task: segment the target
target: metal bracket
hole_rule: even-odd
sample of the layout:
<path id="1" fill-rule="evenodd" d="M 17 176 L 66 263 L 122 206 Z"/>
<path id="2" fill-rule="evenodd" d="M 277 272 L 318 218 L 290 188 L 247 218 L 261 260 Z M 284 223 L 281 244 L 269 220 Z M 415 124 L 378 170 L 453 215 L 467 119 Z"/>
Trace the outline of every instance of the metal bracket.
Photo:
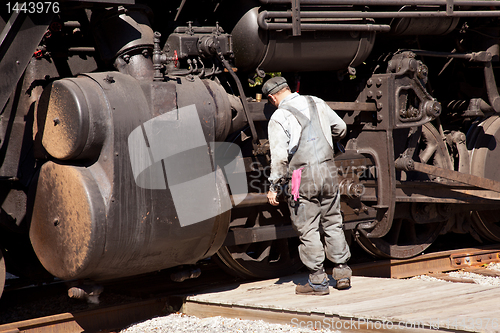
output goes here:
<path id="1" fill-rule="evenodd" d="M 301 34 L 301 25 L 300 4 L 300 0 L 292 0 L 292 30 L 293 36 L 300 36 Z"/>
<path id="2" fill-rule="evenodd" d="M 500 262 L 500 252 L 497 250 L 486 250 L 472 255 L 468 254 L 452 254 L 450 257 L 451 265 L 458 268 L 470 266 L 475 265 L 480 265 L 489 263 L 494 262 Z"/>

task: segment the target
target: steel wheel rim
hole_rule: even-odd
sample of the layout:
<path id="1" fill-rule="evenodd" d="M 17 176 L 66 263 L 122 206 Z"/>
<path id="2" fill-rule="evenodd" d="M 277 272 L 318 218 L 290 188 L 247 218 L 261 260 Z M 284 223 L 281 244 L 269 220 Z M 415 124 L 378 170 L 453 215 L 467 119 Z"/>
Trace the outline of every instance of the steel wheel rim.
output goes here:
<path id="1" fill-rule="evenodd" d="M 446 222 L 419 224 L 409 218 L 393 219 L 393 225 L 386 236 L 379 238 L 368 238 L 365 231 L 361 229 L 355 238 L 358 244 L 367 252 L 376 257 L 400 259 L 404 259 L 413 257 L 423 252 L 435 241 Z M 441 139 L 441 135 L 433 125 L 427 123 L 422 126 L 422 141 L 427 142 L 432 141 L 433 145 L 428 144 L 419 154 L 420 157 L 427 156 L 420 162 L 427 163 L 431 162 L 434 165 L 444 168 L 453 169 L 453 166 L 447 154 L 447 148 Z M 408 245 L 408 240 L 414 243 Z M 432 151 L 428 151 L 432 145 Z"/>
<path id="2" fill-rule="evenodd" d="M 0 296 L 1 298 L 4 289 L 6 277 L 6 271 L 5 262 L 2 251 L 0 249 Z"/>
<path id="3" fill-rule="evenodd" d="M 489 149 L 494 148 L 498 145 L 496 134 L 500 132 L 500 117 L 495 115 L 490 117 L 477 126 L 471 136 L 471 144 L 472 148 L 470 161 L 471 167 L 471 174 L 489 179 L 500 180 L 500 175 L 494 171 L 498 170 L 493 154 L 496 149 Z M 500 240 L 500 210 L 493 210 L 489 211 L 476 211 L 472 213 L 472 218 L 474 229 L 483 237 L 489 240 L 499 242 Z"/>

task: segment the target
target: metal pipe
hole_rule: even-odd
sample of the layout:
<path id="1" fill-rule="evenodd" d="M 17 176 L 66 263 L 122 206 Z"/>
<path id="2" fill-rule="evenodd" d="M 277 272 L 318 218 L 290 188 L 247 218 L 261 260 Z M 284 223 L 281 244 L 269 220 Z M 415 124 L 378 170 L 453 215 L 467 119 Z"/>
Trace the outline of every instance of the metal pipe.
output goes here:
<path id="1" fill-rule="evenodd" d="M 267 204 L 268 203 L 267 194 L 268 193 L 249 193 L 247 194 L 240 194 L 232 195 L 232 201 L 235 202 L 240 202 L 235 206 L 239 208 L 244 207 L 249 207 Z"/>
<path id="2" fill-rule="evenodd" d="M 496 11 L 455 11 L 450 15 L 442 11 L 431 11 L 425 12 L 421 11 L 409 12 L 371 12 L 349 11 L 301 11 L 301 18 L 418 18 L 449 17 L 491 17 L 500 16 L 500 10 Z M 263 11 L 258 15 L 262 15 L 266 18 L 292 18 L 291 12 L 287 11 Z"/>
<path id="3" fill-rule="evenodd" d="M 232 77 L 236 84 L 238 88 L 244 111 L 246 117 L 251 131 L 252 137 L 252 145 L 254 150 L 254 154 L 259 154 L 258 135 L 256 129 L 249 111 L 248 102 L 245 95 L 242 85 L 239 79 L 233 69 L 229 64 L 227 60 L 223 56 L 220 52 L 219 54 L 220 60 L 229 73 Z"/>
<path id="4" fill-rule="evenodd" d="M 324 31 L 366 31 L 385 32 L 389 32 L 391 28 L 389 25 L 377 25 L 369 24 L 365 25 L 349 24 L 300 24 L 301 30 Z M 293 29 L 292 24 L 274 23 L 268 23 L 270 24 L 259 25 L 262 29 L 267 30 L 289 30 Z"/>
<path id="5" fill-rule="evenodd" d="M 367 24 L 334 24 L 336 23 L 328 24 L 322 23 L 318 24 L 304 23 L 300 23 L 300 30 L 311 30 L 334 31 L 367 31 L 388 32 L 392 29 L 389 25 Z M 258 23 L 259 27 L 265 30 L 282 30 L 280 29 L 288 30 L 293 29 L 293 23 L 268 23 L 266 20 L 268 11 L 263 11 L 258 16 Z"/>
<path id="6" fill-rule="evenodd" d="M 93 47 L 70 47 L 69 49 L 68 47 L 68 52 L 71 53 L 92 53 L 96 52 L 96 49 Z"/>
<path id="7" fill-rule="evenodd" d="M 64 22 L 64 27 L 73 28 L 79 28 L 81 27 L 81 23 L 78 21 L 68 21 Z"/>
<path id="8" fill-rule="evenodd" d="M 463 53 L 440 52 L 434 51 L 418 50 L 410 49 L 409 51 L 422 56 L 439 57 L 450 58 L 463 59 L 471 61 L 486 62 L 491 61 L 491 55 L 484 51 L 469 53 L 461 54 Z"/>
<path id="9" fill-rule="evenodd" d="M 301 0 L 301 5 L 348 5 L 352 6 L 361 5 L 368 5 L 394 6 L 411 5 L 415 6 L 420 5 L 436 5 L 443 6 L 450 5 L 448 0 Z M 452 2 L 454 6 L 484 6 L 488 7 L 495 6 L 500 6 L 500 1 L 482 1 L 460 0 L 456 0 Z M 291 4 L 291 0 L 259 0 L 263 4 Z"/>

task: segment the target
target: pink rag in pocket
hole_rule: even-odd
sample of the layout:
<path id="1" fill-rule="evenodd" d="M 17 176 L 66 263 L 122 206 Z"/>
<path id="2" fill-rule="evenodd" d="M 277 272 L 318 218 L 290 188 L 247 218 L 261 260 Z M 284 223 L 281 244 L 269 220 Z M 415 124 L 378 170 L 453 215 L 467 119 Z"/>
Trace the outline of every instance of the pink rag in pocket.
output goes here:
<path id="1" fill-rule="evenodd" d="M 297 201 L 299 197 L 299 191 L 301 180 L 301 175 L 303 168 L 303 167 L 293 171 L 292 175 L 291 188 L 291 193 L 293 197 L 294 201 Z"/>

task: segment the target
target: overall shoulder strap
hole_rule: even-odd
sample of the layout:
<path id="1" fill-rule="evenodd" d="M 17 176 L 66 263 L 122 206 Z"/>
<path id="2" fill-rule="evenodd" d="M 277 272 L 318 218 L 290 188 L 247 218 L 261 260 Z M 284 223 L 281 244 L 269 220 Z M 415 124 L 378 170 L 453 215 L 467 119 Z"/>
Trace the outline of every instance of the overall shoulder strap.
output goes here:
<path id="1" fill-rule="evenodd" d="M 285 106 L 279 107 L 286 110 L 290 112 L 297 120 L 303 129 L 309 122 L 309 119 L 305 116 L 299 111 L 295 108 L 291 106 L 287 105 L 283 105 Z"/>

